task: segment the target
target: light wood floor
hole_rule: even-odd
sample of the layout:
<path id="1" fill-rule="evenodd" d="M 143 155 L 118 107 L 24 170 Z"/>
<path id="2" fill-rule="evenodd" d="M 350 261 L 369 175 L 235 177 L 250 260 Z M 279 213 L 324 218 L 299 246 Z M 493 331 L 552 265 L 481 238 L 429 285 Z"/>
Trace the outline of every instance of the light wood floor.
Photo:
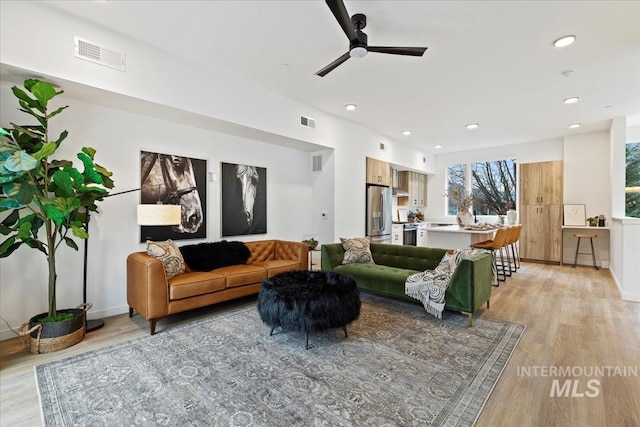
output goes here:
<path id="1" fill-rule="evenodd" d="M 543 367 L 588 369 L 606 366 L 622 368 L 631 366 L 640 375 L 640 303 L 622 302 L 608 270 L 597 271 L 589 267 L 554 266 L 523 262 L 522 268 L 498 288 L 493 288 L 490 310 L 480 310 L 476 315 L 506 320 L 526 325 L 526 329 L 515 351 L 479 417 L 477 426 L 640 426 L 640 376 L 584 376 L 558 378 L 541 374 Z M 70 348 L 55 353 L 33 355 L 23 350 L 19 337 L 0 342 L 0 426 L 41 426 L 38 399 L 33 369 L 36 365 L 148 334 L 148 323 L 138 315 L 131 319 L 124 314 L 105 319 L 106 327 L 88 334 L 82 342 Z M 241 305 L 254 304 L 254 297 L 173 316 L 158 323 L 158 332 L 173 325 L 216 314 Z M 576 394 L 588 392 L 596 397 L 550 397 L 554 379 L 560 379 L 561 386 L 566 379 L 577 380 Z M 598 380 L 600 385 L 592 389 L 587 388 L 587 380 Z M 527 370 L 539 369 L 538 374 L 529 376 L 521 374 Z"/>

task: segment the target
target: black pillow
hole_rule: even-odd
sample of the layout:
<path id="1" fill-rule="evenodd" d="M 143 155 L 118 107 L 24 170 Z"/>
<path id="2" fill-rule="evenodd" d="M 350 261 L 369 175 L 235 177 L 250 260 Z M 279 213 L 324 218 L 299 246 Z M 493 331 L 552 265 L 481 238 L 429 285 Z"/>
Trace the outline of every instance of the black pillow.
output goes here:
<path id="1" fill-rule="evenodd" d="M 185 262 L 191 270 L 198 271 L 208 271 L 225 266 L 241 264 L 246 264 L 251 254 L 249 248 L 242 242 L 237 241 L 229 242 L 225 240 L 218 242 L 209 242 L 179 247 Z"/>

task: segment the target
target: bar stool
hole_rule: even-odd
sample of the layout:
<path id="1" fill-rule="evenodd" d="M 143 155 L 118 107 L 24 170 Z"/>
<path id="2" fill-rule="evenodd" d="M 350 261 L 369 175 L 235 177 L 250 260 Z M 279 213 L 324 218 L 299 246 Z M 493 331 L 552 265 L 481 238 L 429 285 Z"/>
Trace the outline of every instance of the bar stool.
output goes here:
<path id="1" fill-rule="evenodd" d="M 516 225 L 507 227 L 508 232 L 506 240 L 503 245 L 503 247 L 506 253 L 507 260 L 507 264 L 506 275 L 510 277 L 512 273 L 516 271 L 517 269 L 516 265 L 515 252 L 513 248 L 513 245 L 517 239 L 518 229 Z M 511 253 L 509 252 L 511 248 Z M 505 268 L 503 265 L 503 270 Z"/>
<path id="2" fill-rule="evenodd" d="M 594 250 L 593 239 L 597 238 L 597 234 L 583 234 L 577 233 L 573 235 L 573 236 L 578 238 L 574 262 L 572 265 L 572 268 L 575 268 L 577 264 L 577 259 L 579 254 L 592 254 L 593 265 L 596 270 L 600 270 L 596 263 L 595 252 Z M 580 253 L 579 250 L 581 238 L 589 238 L 591 246 L 591 253 Z"/>
<path id="3" fill-rule="evenodd" d="M 512 269 L 512 271 L 518 270 L 520 267 L 520 258 L 518 249 L 516 244 L 519 240 L 521 232 L 522 226 L 521 224 L 517 225 L 514 225 L 515 230 L 514 237 L 510 245 L 511 249 L 514 259 L 514 264 L 515 270 Z"/>
<path id="4" fill-rule="evenodd" d="M 493 266 L 495 270 L 498 281 L 506 281 L 506 275 L 504 267 L 504 259 L 502 249 L 504 247 L 507 240 L 509 231 L 505 228 L 499 228 L 496 233 L 493 240 L 489 240 L 471 244 L 470 247 L 491 250 Z M 499 270 L 496 258 L 496 251 L 500 251 L 501 264 L 500 262 L 501 267 Z"/>

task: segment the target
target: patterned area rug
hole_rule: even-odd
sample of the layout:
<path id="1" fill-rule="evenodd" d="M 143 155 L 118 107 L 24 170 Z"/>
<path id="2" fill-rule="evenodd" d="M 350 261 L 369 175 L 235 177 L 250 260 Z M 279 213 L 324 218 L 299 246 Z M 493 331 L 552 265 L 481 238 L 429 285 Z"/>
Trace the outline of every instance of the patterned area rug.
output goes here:
<path id="1" fill-rule="evenodd" d="M 439 320 L 426 313 L 421 305 L 363 294 L 361 317 L 348 327 L 349 337 L 345 338 L 341 329 L 320 332 L 310 337 L 311 349 L 305 351 L 305 335 L 297 332 L 282 332 L 269 336 L 269 328 L 261 322 L 255 306 L 246 307 L 123 343 L 35 367 L 43 420 L 45 426 L 152 426 L 410 426 L 473 425 L 523 332 L 524 326 L 483 318 L 474 319 L 474 327 L 466 328 L 467 316 L 448 312 Z"/>

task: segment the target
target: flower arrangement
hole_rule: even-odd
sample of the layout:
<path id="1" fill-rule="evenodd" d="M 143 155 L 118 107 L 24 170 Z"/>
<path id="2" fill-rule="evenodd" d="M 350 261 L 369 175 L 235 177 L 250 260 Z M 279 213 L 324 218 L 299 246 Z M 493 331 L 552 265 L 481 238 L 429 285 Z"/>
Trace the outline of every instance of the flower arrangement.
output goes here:
<path id="1" fill-rule="evenodd" d="M 466 193 L 462 187 L 454 187 L 446 192 L 445 194 L 453 204 L 457 207 L 459 211 L 468 211 L 473 204 L 473 195 L 470 193 Z"/>

